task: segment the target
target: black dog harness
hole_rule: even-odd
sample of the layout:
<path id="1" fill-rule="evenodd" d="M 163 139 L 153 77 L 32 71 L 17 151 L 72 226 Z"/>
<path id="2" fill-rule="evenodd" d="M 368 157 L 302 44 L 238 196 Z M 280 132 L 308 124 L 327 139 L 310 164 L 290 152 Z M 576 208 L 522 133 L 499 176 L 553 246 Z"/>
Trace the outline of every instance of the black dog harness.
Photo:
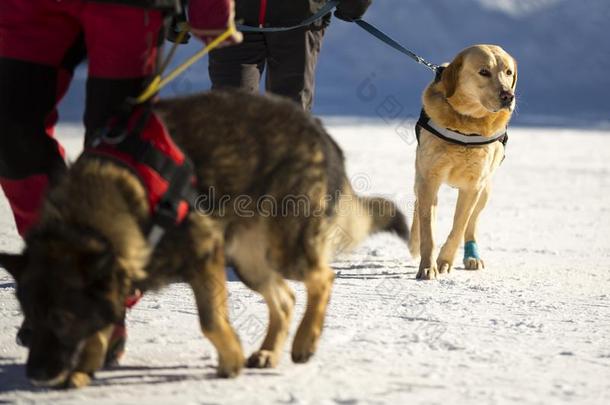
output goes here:
<path id="1" fill-rule="evenodd" d="M 420 143 L 420 137 L 422 128 L 445 141 L 462 146 L 471 147 L 483 146 L 497 142 L 501 142 L 505 148 L 508 141 L 507 127 L 501 132 L 488 137 L 478 134 L 464 134 L 460 132 L 448 129 L 438 125 L 430 118 L 422 107 L 419 119 L 416 124 L 416 136 L 418 144 Z M 441 81 L 445 66 L 436 66 L 435 73 L 435 83 Z"/>
<path id="2" fill-rule="evenodd" d="M 423 108 L 419 119 L 416 124 L 416 134 L 418 145 L 420 142 L 420 137 L 422 128 L 434 135 L 448 142 L 462 146 L 471 147 L 483 146 L 497 142 L 501 142 L 505 148 L 508 141 L 508 136 L 507 129 L 488 137 L 478 134 L 464 134 L 460 132 L 448 129 L 438 125 L 427 114 Z"/>
<path id="3" fill-rule="evenodd" d="M 142 183 L 147 194 L 151 218 L 145 231 L 148 235 L 148 241 L 154 248 L 169 228 L 180 225 L 195 206 L 196 196 L 194 171 L 191 162 L 171 139 L 164 125 L 151 111 L 149 106 L 136 107 L 125 121 L 120 119 L 110 123 L 93 141 L 85 150 L 85 155 L 111 160 L 124 166 L 134 173 Z"/>

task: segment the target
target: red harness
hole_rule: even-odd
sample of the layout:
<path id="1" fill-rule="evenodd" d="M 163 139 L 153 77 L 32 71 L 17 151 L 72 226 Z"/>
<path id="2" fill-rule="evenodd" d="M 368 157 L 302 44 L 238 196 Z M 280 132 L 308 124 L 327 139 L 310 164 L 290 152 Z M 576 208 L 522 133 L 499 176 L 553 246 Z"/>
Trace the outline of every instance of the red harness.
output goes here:
<path id="1" fill-rule="evenodd" d="M 172 140 L 166 128 L 156 115 L 146 107 L 139 107 L 134 110 L 125 123 L 121 124 L 118 119 L 111 123 L 103 134 L 94 140 L 91 147 L 85 149 L 88 155 L 110 159 L 127 167 L 139 177 L 146 191 L 151 215 L 151 226 L 148 231 L 151 244 L 156 245 L 167 228 L 179 225 L 187 216 L 194 203 L 194 178 L 192 166 L 188 159 Z"/>

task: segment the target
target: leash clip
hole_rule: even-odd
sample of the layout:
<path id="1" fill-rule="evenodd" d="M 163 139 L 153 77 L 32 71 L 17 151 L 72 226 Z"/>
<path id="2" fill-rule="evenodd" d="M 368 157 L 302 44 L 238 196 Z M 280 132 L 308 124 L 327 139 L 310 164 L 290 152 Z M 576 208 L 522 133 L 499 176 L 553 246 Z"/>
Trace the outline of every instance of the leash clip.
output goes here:
<path id="1" fill-rule="evenodd" d="M 103 144 L 114 145 L 112 146 L 119 144 L 125 140 L 129 133 L 130 132 L 125 129 L 116 132 L 116 128 L 112 128 L 108 126 L 105 127 L 101 128 L 96 132 L 96 136 L 92 139 L 88 146 L 92 148 L 96 148 Z"/>

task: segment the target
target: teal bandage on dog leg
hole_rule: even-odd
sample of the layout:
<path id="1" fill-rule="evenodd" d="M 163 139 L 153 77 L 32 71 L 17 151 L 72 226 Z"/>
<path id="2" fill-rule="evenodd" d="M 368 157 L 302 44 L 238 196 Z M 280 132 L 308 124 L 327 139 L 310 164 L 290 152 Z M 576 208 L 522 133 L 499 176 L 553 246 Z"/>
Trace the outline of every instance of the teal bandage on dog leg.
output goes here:
<path id="1" fill-rule="evenodd" d="M 480 261 L 480 257 L 477 243 L 474 241 L 467 241 L 464 246 L 464 260 L 466 260 L 470 258 L 474 258 Z"/>

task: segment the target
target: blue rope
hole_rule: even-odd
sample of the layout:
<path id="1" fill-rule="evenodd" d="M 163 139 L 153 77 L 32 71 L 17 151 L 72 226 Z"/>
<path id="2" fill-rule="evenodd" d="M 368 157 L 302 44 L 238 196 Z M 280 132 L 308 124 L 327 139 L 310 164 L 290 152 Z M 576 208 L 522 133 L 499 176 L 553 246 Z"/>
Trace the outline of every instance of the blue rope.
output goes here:
<path id="1" fill-rule="evenodd" d="M 331 12 L 335 9 L 339 2 L 338 0 L 330 0 L 317 12 L 313 15 L 297 25 L 286 27 L 257 27 L 238 24 L 237 29 L 242 32 L 283 32 L 309 26 L 326 15 Z M 284 0 L 287 1 L 295 1 L 293 0 Z"/>
<path id="2" fill-rule="evenodd" d="M 423 58 L 406 48 L 402 45 L 377 28 L 369 23 L 361 19 L 354 21 L 356 24 L 375 37 L 388 45 L 398 51 L 406 55 L 418 63 L 424 65 L 429 69 L 436 73 L 440 66 L 427 61 Z"/>

